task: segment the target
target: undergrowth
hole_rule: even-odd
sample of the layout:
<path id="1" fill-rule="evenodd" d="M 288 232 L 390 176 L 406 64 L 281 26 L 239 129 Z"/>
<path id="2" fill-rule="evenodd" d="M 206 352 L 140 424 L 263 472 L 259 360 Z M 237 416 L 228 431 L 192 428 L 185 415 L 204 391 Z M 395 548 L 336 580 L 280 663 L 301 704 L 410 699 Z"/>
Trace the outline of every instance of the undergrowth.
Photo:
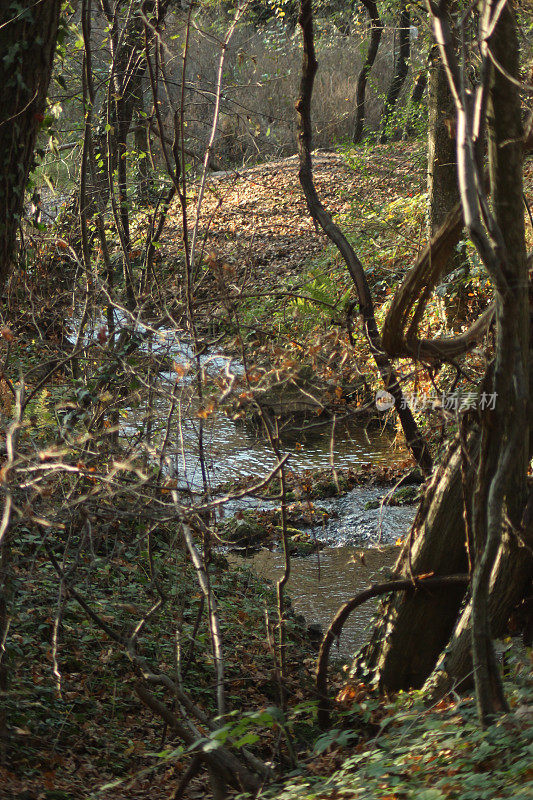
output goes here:
<path id="1" fill-rule="evenodd" d="M 13 556 L 13 620 L 6 655 L 10 670 L 10 687 L 3 695 L 3 719 L 12 735 L 3 743 L 0 796 L 54 799 L 100 797 L 113 787 L 127 789 L 149 772 L 152 780 L 168 780 L 168 769 L 180 771 L 186 752 L 177 739 L 139 703 L 134 688 L 139 676 L 127 653 L 94 624 L 63 584 L 58 585 L 57 575 L 42 548 L 42 534 L 27 526 L 18 530 Z M 129 635 L 152 603 L 155 579 L 169 601 L 149 622 L 138 641 L 138 653 L 159 671 L 174 676 L 177 670 L 192 699 L 209 715 L 214 715 L 213 662 L 208 628 L 202 613 L 203 604 L 192 567 L 171 525 L 160 526 L 150 554 L 144 524 L 131 522 L 127 527 L 112 518 L 107 533 L 90 538 L 50 531 L 48 542 L 69 572 L 69 579 L 99 617 L 120 635 Z M 249 711 L 279 703 L 279 687 L 268 630 L 269 622 L 277 617 L 274 587 L 259 581 L 251 570 L 229 569 L 223 557 L 214 554 L 209 575 L 219 605 L 225 651 L 227 699 L 231 712 L 229 718 L 246 729 L 265 721 Z M 287 620 L 287 686 L 291 705 L 302 701 L 309 691 L 312 652 L 302 623 L 290 614 Z M 268 759 L 276 749 L 274 734 L 263 736 L 257 747 L 261 756 Z M 237 747 L 257 742 L 259 737 L 242 739 L 236 731 Z M 209 738 L 196 744 L 197 749 L 206 748 Z"/>
<path id="2" fill-rule="evenodd" d="M 506 660 L 506 691 L 512 710 L 485 731 L 478 727 L 474 698 L 451 695 L 431 705 L 423 691 L 401 693 L 389 702 L 368 698 L 356 702 L 358 687 L 345 687 L 340 696 L 349 708 L 337 721 L 338 726 L 317 739 L 313 750 L 305 764 L 282 784 L 264 791 L 259 797 L 283 800 L 336 800 L 342 798 L 373 800 L 492 800 L 498 798 L 526 799 L 533 795 L 533 681 L 531 677 L 532 651 L 525 652 L 517 646 L 508 645 Z M 360 728 L 361 721 L 373 727 L 373 735 L 361 738 L 352 732 L 354 720 Z"/>

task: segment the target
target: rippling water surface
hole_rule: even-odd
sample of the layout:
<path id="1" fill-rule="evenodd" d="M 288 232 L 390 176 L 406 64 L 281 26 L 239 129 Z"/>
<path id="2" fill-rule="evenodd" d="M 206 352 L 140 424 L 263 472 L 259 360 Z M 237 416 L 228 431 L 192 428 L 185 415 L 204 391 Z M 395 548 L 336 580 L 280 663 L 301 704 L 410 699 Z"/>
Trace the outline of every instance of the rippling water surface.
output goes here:
<path id="1" fill-rule="evenodd" d="M 287 589 L 296 612 L 304 615 L 308 623 L 320 623 L 326 631 L 340 605 L 371 583 L 381 581 L 394 563 L 399 551 L 399 547 L 365 548 L 345 547 L 329 548 L 309 557 L 292 559 L 291 574 Z M 367 640 L 369 627 L 378 601 L 369 601 L 352 613 L 345 626 L 338 647 L 332 648 L 332 658 L 336 655 L 347 660 Z M 283 559 L 281 553 L 262 551 L 248 560 L 230 554 L 230 563 L 238 564 L 249 563 L 260 576 L 275 582 L 283 574 Z"/>

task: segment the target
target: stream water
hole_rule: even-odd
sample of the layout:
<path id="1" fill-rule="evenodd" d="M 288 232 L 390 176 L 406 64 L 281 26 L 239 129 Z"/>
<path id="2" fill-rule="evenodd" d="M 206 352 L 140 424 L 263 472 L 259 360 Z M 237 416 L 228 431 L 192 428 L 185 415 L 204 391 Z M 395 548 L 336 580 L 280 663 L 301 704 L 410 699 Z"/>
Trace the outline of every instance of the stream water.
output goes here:
<path id="1" fill-rule="evenodd" d="M 171 330 L 159 330 L 142 349 L 150 349 L 154 356 L 165 359 L 171 366 L 171 371 L 158 373 L 159 385 L 155 397 L 155 408 L 160 430 L 164 425 L 171 396 L 175 392 L 175 411 L 166 453 L 166 469 L 177 479 L 179 487 L 202 488 L 199 448 L 199 404 L 195 398 L 192 384 L 195 365 L 191 349 L 187 341 L 179 338 L 177 333 Z M 286 444 L 290 457 L 287 467 L 297 473 L 330 468 L 333 459 L 336 468 L 356 468 L 368 464 L 386 465 L 405 457 L 406 451 L 396 446 L 394 438 L 388 430 L 366 430 L 360 423 L 338 424 L 333 428 L 331 422 L 315 428 L 312 435 L 292 433 Z M 233 420 L 221 412 L 214 412 L 201 421 L 207 476 L 211 486 L 236 480 L 249 475 L 260 477 L 265 475 L 276 465 L 276 459 L 265 437 L 255 435 L 242 422 Z M 243 370 L 242 364 L 234 358 L 217 352 L 202 356 L 201 367 L 207 377 L 241 375 Z M 124 408 L 125 417 L 122 423 L 122 436 L 134 440 L 143 428 L 146 409 Z"/>
<path id="2" fill-rule="evenodd" d="M 326 631 L 340 605 L 371 583 L 381 580 L 393 564 L 400 548 L 393 546 L 362 548 L 346 546 L 335 548 L 331 547 L 306 558 L 294 558 L 291 563 L 291 575 L 287 588 L 295 612 L 303 615 L 308 623 L 319 623 Z M 332 654 L 347 660 L 366 640 L 370 623 L 378 601 L 370 601 L 354 611 L 345 625 L 337 647 L 333 649 Z M 251 564 L 259 576 L 274 582 L 283 574 L 283 558 L 281 553 L 264 550 L 247 559 L 232 554 L 228 557 L 231 564 L 240 565 Z"/>
<path id="3" fill-rule="evenodd" d="M 365 507 L 369 501 L 380 499 L 388 492 L 388 488 L 381 486 L 361 486 L 342 496 L 320 501 L 317 505 L 331 514 L 325 524 L 310 529 L 312 535 L 327 546 L 311 556 L 291 558 L 291 573 L 287 589 L 296 613 L 303 614 L 308 624 L 318 624 L 327 629 L 340 605 L 369 584 L 383 579 L 395 562 L 400 548 L 395 543 L 407 535 L 415 512 L 415 506 L 385 507 L 370 510 Z M 352 614 L 346 624 L 336 652 L 338 656 L 347 659 L 365 640 L 377 601 L 372 601 L 363 605 Z M 238 565 L 249 564 L 263 578 L 275 583 L 283 573 L 284 565 L 282 552 L 263 550 L 248 558 L 231 553 L 227 555 L 230 563 Z M 259 504 L 251 499 L 244 502 L 248 507 Z M 236 504 L 228 509 L 228 514 L 234 513 L 237 508 Z"/>
<path id="4" fill-rule="evenodd" d="M 414 506 L 367 509 L 368 502 L 381 499 L 388 491 L 387 486 L 359 486 L 345 495 L 316 502 L 329 515 L 325 522 L 311 529 L 311 534 L 327 547 L 309 557 L 292 559 L 292 571 L 288 589 L 296 612 L 304 615 L 308 623 L 319 623 L 326 629 L 339 606 L 374 579 L 379 579 L 380 571 L 391 567 L 397 553 L 396 541 L 407 534 L 414 515 Z M 165 471 L 176 480 L 177 487 L 202 488 L 198 441 L 199 425 L 198 406 L 191 384 L 194 365 L 190 346 L 173 331 L 158 331 L 143 347 L 158 356 L 164 356 L 172 371 L 159 373 L 154 409 L 159 428 L 155 424 L 152 436 L 151 455 L 157 459 L 159 438 L 165 428 L 170 401 L 174 395 L 174 414 L 167 443 Z M 355 425 L 335 427 L 333 446 L 331 424 L 314 435 L 285 446 L 290 455 L 288 467 L 296 473 L 330 468 L 333 451 L 335 468 L 357 468 L 364 464 L 389 465 L 405 457 L 405 451 L 395 451 L 393 439 L 387 431 L 367 431 Z M 276 460 L 267 442 L 262 438 L 251 434 L 244 425 L 220 413 L 212 413 L 203 422 L 203 435 L 208 479 L 212 486 L 251 475 L 260 478 L 269 473 Z M 362 643 L 374 607 L 369 603 L 353 614 L 345 628 L 338 654 L 347 657 Z M 230 562 L 236 564 L 248 563 L 262 576 L 273 581 L 277 580 L 283 567 L 281 553 L 264 550 L 248 559 L 229 553 Z M 126 408 L 122 426 L 122 437 L 132 443 L 141 442 L 146 415 L 145 408 Z M 202 357 L 202 368 L 209 377 L 224 372 L 228 375 L 242 373 L 242 365 L 224 354 L 216 353 Z M 225 514 L 230 516 L 246 508 L 272 508 L 274 503 L 249 497 L 227 503 Z"/>

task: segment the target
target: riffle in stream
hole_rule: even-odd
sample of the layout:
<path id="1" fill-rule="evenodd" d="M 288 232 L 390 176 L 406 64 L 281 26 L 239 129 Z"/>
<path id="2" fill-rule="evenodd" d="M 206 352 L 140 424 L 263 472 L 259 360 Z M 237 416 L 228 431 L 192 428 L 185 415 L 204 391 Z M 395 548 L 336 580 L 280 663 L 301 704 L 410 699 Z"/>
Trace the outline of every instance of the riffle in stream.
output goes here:
<path id="1" fill-rule="evenodd" d="M 365 508 L 368 502 L 382 498 L 390 489 L 386 486 L 361 486 L 340 497 L 320 501 L 318 505 L 331 514 L 324 524 L 310 529 L 311 535 L 326 544 L 325 548 L 309 556 L 291 558 L 291 574 L 287 587 L 295 612 L 304 616 L 308 624 L 319 624 L 326 631 L 340 605 L 371 583 L 385 580 L 399 553 L 398 542 L 404 539 L 410 528 L 415 512 L 415 506 L 384 507 L 376 509 Z M 353 613 L 346 624 L 334 655 L 347 659 L 365 642 L 377 601 L 372 601 L 363 605 Z M 232 552 L 227 556 L 231 564 L 239 565 L 250 564 L 262 578 L 275 582 L 283 575 L 284 561 L 281 551 L 264 550 L 245 558 Z M 246 504 L 249 509 L 254 501 L 249 499 Z"/>

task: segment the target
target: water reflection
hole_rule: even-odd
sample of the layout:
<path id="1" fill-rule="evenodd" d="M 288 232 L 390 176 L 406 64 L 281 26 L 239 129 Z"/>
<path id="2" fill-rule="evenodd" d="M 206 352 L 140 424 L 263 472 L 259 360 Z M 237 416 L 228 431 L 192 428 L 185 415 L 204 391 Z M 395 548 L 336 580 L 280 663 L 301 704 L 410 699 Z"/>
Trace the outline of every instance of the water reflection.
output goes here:
<path id="1" fill-rule="evenodd" d="M 288 592 L 292 600 L 295 611 L 304 615 L 308 623 L 319 622 L 326 630 L 340 605 L 371 583 L 383 580 L 397 558 L 399 547 L 388 546 L 380 548 L 369 548 L 343 547 L 327 549 L 318 554 L 305 558 L 293 558 L 291 565 L 291 575 L 288 585 Z M 369 626 L 378 601 L 370 601 L 354 611 L 346 623 L 338 648 L 333 648 L 332 657 L 339 656 L 347 659 L 367 640 Z M 281 576 L 283 569 L 283 554 L 264 550 L 247 560 L 231 553 L 228 558 L 231 564 L 250 564 L 258 575 L 268 580 L 275 581 Z"/>
<path id="2" fill-rule="evenodd" d="M 261 437 L 252 435 L 242 423 L 236 422 L 221 413 L 213 413 L 203 423 L 203 437 L 207 471 L 212 485 L 252 475 L 261 476 L 269 472 L 276 464 L 276 459 L 267 442 Z M 356 468 L 365 463 L 387 465 L 405 455 L 405 450 L 395 454 L 393 439 L 388 431 L 365 431 L 361 426 L 341 427 L 336 432 L 333 450 L 335 468 Z M 186 485 L 199 486 L 201 475 L 198 444 L 199 422 L 194 402 L 190 399 L 185 404 L 181 401 L 175 415 L 167 452 L 173 475 Z M 287 451 L 291 453 L 288 467 L 294 471 L 328 469 L 331 464 L 331 426 L 325 426 L 322 433 L 314 436 L 295 447 L 287 445 Z M 128 422 L 123 425 L 123 436 L 134 435 L 145 414 L 134 409 L 129 409 Z M 159 401 L 160 419 L 166 419 L 167 401 Z"/>

